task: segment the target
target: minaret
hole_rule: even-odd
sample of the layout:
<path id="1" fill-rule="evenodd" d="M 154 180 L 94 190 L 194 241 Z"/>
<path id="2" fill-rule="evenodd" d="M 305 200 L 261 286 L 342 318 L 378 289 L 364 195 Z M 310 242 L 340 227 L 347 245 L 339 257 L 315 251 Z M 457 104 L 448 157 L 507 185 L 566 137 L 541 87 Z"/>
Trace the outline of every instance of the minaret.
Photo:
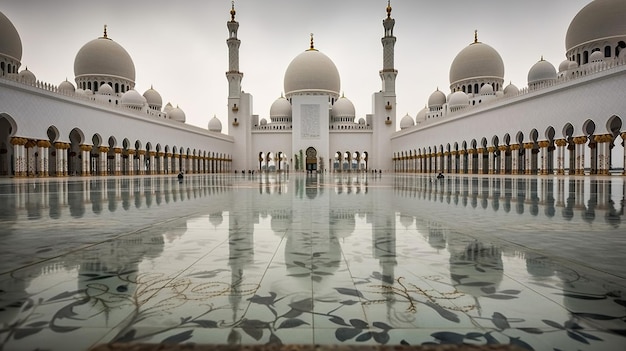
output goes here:
<path id="1" fill-rule="evenodd" d="M 369 116 L 370 123 L 373 127 L 372 149 L 368 157 L 370 160 L 369 167 L 373 169 L 379 169 L 384 171 L 388 171 L 392 169 L 391 137 L 396 129 L 396 100 L 395 83 L 398 71 L 394 68 L 394 46 L 397 38 L 393 36 L 393 28 L 396 22 L 391 16 L 392 9 L 389 1 L 386 9 L 387 15 L 383 20 L 384 34 L 381 40 L 383 48 L 383 69 L 378 72 L 382 81 L 382 89 L 378 92 L 374 94 L 374 100 L 373 104 L 374 108 L 373 115 Z"/>
<path id="2" fill-rule="evenodd" d="M 238 101 L 241 91 L 241 82 L 243 77 L 243 73 L 239 71 L 239 49 L 241 41 L 237 37 L 237 32 L 239 24 L 235 19 L 236 12 L 234 6 L 234 0 L 230 11 L 231 19 L 227 24 L 229 35 L 227 41 L 227 45 L 229 49 L 229 69 L 226 73 L 229 85 L 229 108 L 234 109 L 234 104 L 240 102 Z"/>
<path id="3" fill-rule="evenodd" d="M 252 153 L 250 135 L 251 137 L 252 113 L 252 95 L 248 93 L 243 93 L 241 85 L 243 74 L 239 69 L 239 49 L 241 41 L 237 37 L 237 32 L 239 27 L 239 23 L 235 19 L 236 12 L 233 0 L 230 12 L 231 19 L 227 22 L 227 26 L 229 34 L 226 41 L 229 51 L 229 66 L 226 75 L 228 82 L 228 134 L 234 138 L 234 144 L 232 158 L 232 170 L 248 170 L 253 168 L 256 163 L 256 158 Z"/>
<path id="4" fill-rule="evenodd" d="M 393 28 L 395 24 L 395 19 L 391 18 L 391 13 L 392 9 L 390 4 L 390 0 L 388 0 L 388 5 L 386 9 L 388 17 L 383 20 L 384 32 L 384 37 L 381 39 L 383 47 L 383 68 L 380 72 L 380 76 L 382 81 L 382 92 L 395 95 L 395 82 L 398 71 L 394 67 L 394 46 L 397 38 L 393 34 Z"/>

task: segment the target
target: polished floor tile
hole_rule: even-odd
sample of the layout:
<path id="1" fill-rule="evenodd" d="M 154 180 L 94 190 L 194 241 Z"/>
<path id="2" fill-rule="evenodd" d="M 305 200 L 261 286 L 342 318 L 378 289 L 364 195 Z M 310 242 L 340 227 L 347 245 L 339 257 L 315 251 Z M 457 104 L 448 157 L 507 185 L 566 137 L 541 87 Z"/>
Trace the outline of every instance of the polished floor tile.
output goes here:
<path id="1" fill-rule="evenodd" d="M 182 183 L 170 177 L 108 177 L 49 179 L 0 179 L 0 350 L 86 350 L 100 343 L 119 342 L 240 344 L 293 343 L 318 344 L 514 344 L 530 350 L 623 350 L 626 340 L 626 274 L 622 266 L 626 254 L 625 183 L 623 177 L 558 177 L 450 176 L 440 181 L 424 175 L 352 174 L 188 175 Z"/>

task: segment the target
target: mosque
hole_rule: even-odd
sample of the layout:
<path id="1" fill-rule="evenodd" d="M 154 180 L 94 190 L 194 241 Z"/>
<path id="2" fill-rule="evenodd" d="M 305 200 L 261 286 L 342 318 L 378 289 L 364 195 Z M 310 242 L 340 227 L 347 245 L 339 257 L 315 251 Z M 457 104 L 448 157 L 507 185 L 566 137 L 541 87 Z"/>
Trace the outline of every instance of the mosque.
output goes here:
<path id="1" fill-rule="evenodd" d="M 4 14 L 0 15 L 0 175 L 22 177 L 167 174 L 172 173 L 219 173 L 248 171 L 275 172 L 303 171 L 318 172 L 368 172 L 374 170 L 423 173 L 494 174 L 624 174 L 626 130 L 622 123 L 626 110 L 626 21 L 626 3 L 622 0 L 594 0 L 578 12 L 567 30 L 565 60 L 556 67 L 542 58 L 529 69 L 527 87 L 519 88 L 504 81 L 504 62 L 495 48 L 479 41 L 478 36 L 455 57 L 450 68 L 450 93 L 435 90 L 415 118 L 407 114 L 397 121 L 395 80 L 399 72 L 394 65 L 395 23 L 390 2 L 383 20 L 381 89 L 373 93 L 371 113 L 357 119 L 353 103 L 340 93 L 340 74 L 332 60 L 317 49 L 312 36 L 309 48 L 295 57 L 285 70 L 284 94 L 271 105 L 268 119 L 253 113 L 252 94 L 241 90 L 243 75 L 239 67 L 238 25 L 234 4 L 227 22 L 229 65 L 226 75 L 228 86 L 228 134 L 222 133 L 222 123 L 215 117 L 209 121 L 206 129 L 186 124 L 185 111 L 169 103 L 164 106 L 162 96 L 152 88 L 141 94 L 135 90 L 135 66 L 129 53 L 109 36 L 105 28 L 102 36 L 92 40 L 79 49 L 74 62 L 74 83 L 67 80 L 57 85 L 43 82 L 26 68 L 21 68 L 22 44 L 18 30 Z"/>

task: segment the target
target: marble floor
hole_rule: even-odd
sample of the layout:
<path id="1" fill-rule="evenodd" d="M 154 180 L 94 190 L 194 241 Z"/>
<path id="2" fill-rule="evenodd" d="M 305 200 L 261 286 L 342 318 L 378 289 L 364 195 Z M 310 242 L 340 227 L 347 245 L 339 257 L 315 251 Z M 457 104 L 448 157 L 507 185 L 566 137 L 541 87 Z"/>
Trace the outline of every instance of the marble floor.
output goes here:
<path id="1" fill-rule="evenodd" d="M 449 176 L 442 180 L 422 175 L 329 174 L 312 176 L 293 174 L 188 175 L 181 182 L 171 176 L 22 179 L 0 178 L 0 350 L 84 350 L 108 342 L 141 343 L 256 344 L 278 343 L 321 344 L 514 344 L 530 350 L 624 350 L 626 346 L 626 254 L 625 177 L 526 176 Z"/>

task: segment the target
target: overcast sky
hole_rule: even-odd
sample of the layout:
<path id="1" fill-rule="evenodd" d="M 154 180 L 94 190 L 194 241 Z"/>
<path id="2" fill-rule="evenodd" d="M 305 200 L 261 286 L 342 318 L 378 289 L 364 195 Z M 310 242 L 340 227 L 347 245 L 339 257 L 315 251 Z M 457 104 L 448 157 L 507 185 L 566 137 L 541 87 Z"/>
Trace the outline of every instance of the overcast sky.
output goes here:
<path id="1" fill-rule="evenodd" d="M 26 66 L 41 80 L 57 85 L 66 78 L 75 84 L 73 67 L 75 55 L 84 44 L 102 35 L 104 23 L 108 26 L 108 36 L 126 49 L 133 59 L 136 70 L 136 88 L 141 94 L 152 86 L 162 95 L 164 105 L 169 102 L 185 111 L 187 123 L 205 128 L 214 114 L 221 119 L 226 133 L 228 52 L 226 41 L 228 34 L 226 23 L 230 18 L 231 0 L 109 0 L 104 2 L 91 0 L 1 0 L 0 9 L 12 22 L 20 34 L 23 46 L 22 69 Z M 473 41 L 474 30 L 478 30 L 478 40 L 495 48 L 501 54 L 505 67 L 505 85 L 511 82 L 521 88 L 527 86 L 527 72 L 542 56 L 556 67 L 565 59 L 565 35 L 572 18 L 591 0 L 530 0 L 518 1 L 496 0 L 392 0 L 392 16 L 396 21 L 395 67 L 399 71 L 396 88 L 398 121 L 407 113 L 414 117 L 425 105 L 430 94 L 436 89 L 449 93 L 449 67 L 456 55 Z M 382 89 L 378 71 L 382 68 L 382 21 L 386 16 L 386 0 L 236 0 L 235 5 L 239 24 L 240 69 L 244 74 L 242 89 L 254 96 L 254 113 L 269 120 L 269 107 L 282 94 L 284 73 L 291 60 L 309 47 L 309 33 L 314 33 L 315 47 L 333 60 L 341 75 L 341 91 L 355 104 L 357 119 L 371 112 L 371 94 Z"/>

